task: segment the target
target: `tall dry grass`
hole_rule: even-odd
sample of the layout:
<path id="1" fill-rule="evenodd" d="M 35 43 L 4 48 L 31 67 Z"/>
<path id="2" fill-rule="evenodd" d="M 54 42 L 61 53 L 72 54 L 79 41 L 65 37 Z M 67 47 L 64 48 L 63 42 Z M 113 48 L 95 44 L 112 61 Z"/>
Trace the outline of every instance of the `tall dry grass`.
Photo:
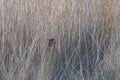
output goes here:
<path id="1" fill-rule="evenodd" d="M 0 0 L 0 80 L 119 80 L 120 78 L 120 49 L 120 0 Z M 54 47 L 51 51 L 47 51 L 48 43 L 47 39 L 48 39 L 54 37 L 56 41 L 55 49 Z"/>

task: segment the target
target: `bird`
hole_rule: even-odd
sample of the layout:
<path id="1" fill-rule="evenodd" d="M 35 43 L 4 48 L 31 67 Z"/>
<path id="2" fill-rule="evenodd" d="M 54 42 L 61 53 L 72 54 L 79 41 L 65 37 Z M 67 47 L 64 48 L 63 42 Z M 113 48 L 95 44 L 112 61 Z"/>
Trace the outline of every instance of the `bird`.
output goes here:
<path id="1" fill-rule="evenodd" d="M 55 38 L 51 38 L 49 39 L 48 40 L 48 49 L 52 49 L 55 45 L 56 43 Z"/>

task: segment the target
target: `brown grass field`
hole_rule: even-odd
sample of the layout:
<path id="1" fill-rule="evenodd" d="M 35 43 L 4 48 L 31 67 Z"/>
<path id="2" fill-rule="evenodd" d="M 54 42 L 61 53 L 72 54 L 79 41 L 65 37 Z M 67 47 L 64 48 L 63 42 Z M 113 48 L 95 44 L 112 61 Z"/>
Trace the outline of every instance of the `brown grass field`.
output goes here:
<path id="1" fill-rule="evenodd" d="M 0 80 L 120 80 L 120 0 L 0 0 Z M 48 49 L 48 39 L 52 39 L 50 38 L 54 38 L 56 43 L 52 48 Z"/>

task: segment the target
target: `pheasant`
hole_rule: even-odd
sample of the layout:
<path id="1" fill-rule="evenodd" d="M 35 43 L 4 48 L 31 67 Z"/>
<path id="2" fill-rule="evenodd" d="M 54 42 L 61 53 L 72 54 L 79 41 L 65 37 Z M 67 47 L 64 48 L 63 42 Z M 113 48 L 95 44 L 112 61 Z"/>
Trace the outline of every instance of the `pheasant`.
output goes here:
<path id="1" fill-rule="evenodd" d="M 56 44 L 55 39 L 56 38 L 51 38 L 49 39 L 48 40 L 48 49 L 52 50 L 50 49 L 54 48 L 55 44 Z"/>

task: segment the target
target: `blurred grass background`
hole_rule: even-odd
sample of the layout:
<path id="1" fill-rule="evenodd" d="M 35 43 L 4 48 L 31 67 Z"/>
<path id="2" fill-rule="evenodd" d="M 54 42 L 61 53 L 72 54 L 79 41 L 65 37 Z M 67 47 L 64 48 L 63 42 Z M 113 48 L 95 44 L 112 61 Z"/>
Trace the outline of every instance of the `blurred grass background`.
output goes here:
<path id="1" fill-rule="evenodd" d="M 0 0 L 0 80 L 120 80 L 120 22 L 120 0 Z M 48 39 L 54 37 L 56 41 L 55 49 L 54 47 L 51 51 L 47 50 Z"/>

